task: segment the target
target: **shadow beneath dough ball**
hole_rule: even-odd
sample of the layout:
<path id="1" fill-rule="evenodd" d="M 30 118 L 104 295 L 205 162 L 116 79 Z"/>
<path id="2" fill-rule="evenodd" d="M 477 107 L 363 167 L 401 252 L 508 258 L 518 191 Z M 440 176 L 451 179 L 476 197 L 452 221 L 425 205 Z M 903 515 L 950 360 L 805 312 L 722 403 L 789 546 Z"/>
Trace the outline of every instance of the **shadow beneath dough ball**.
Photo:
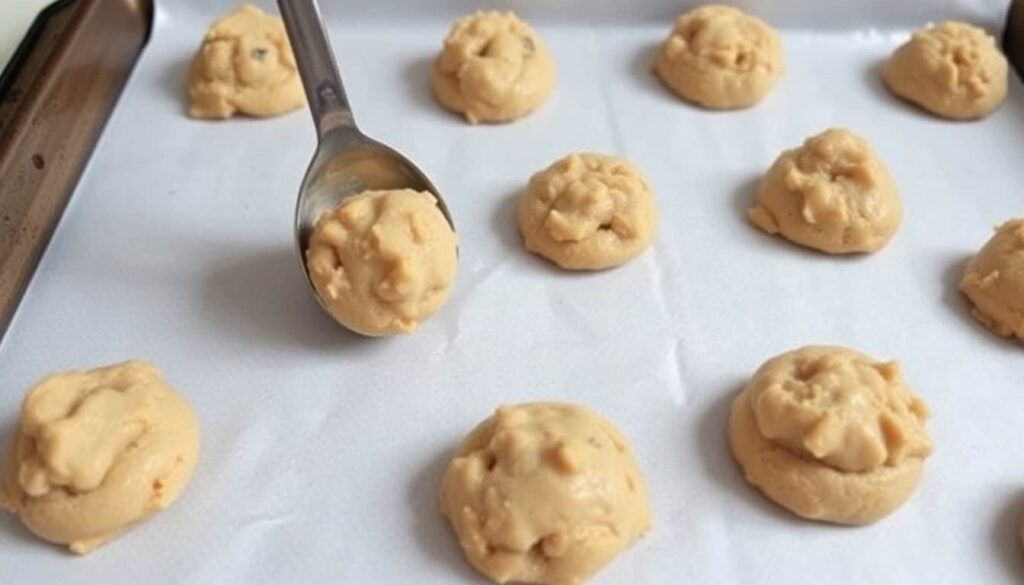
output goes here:
<path id="1" fill-rule="evenodd" d="M 674 92 L 663 83 L 654 70 L 653 64 L 661 43 L 646 45 L 637 52 L 629 64 L 629 74 L 639 86 L 662 99 L 667 103 L 675 105 L 688 105 L 688 103 L 676 96 Z"/>
<path id="2" fill-rule="evenodd" d="M 939 121 L 945 123 L 961 123 L 970 121 L 946 119 L 939 117 L 920 106 L 898 96 L 889 90 L 883 78 L 883 71 L 888 55 L 885 59 L 873 62 L 864 70 L 863 77 L 865 83 L 880 100 L 886 102 L 890 105 L 910 114 L 920 119 L 934 122 Z"/>
<path id="3" fill-rule="evenodd" d="M 707 107 L 684 98 L 677 94 L 675 90 L 668 86 L 656 72 L 654 68 L 654 61 L 663 41 L 645 46 L 636 53 L 629 65 L 629 74 L 637 83 L 651 93 L 655 94 L 668 104 L 690 109 L 708 115 L 729 116 L 740 110 L 729 108 L 721 108 Z"/>
<path id="4" fill-rule="evenodd" d="M 733 390 L 716 397 L 699 422 L 696 440 L 701 460 L 708 476 L 714 480 L 727 492 L 733 495 L 737 501 L 742 501 L 766 515 L 783 522 L 803 526 L 805 523 L 772 502 L 755 487 L 746 481 L 741 468 L 734 458 L 730 447 L 728 431 L 732 401 L 745 386 L 745 381 L 729 386 Z"/>
<path id="5" fill-rule="evenodd" d="M 162 70 L 159 82 L 167 100 L 175 104 L 177 111 L 183 116 L 188 117 L 188 76 L 193 55 L 190 53 L 176 56 L 169 65 Z"/>
<path id="6" fill-rule="evenodd" d="M 35 537 L 19 520 L 14 514 L 7 513 L 4 511 L 0 511 L 0 528 L 0 532 L 25 545 L 40 548 L 50 548 L 54 554 L 66 552 L 66 549 L 62 549 L 58 546 L 49 544 Z"/>
<path id="7" fill-rule="evenodd" d="M 555 274 L 573 276 L 584 276 L 589 274 L 593 271 L 584 271 L 564 270 L 559 268 L 553 263 L 527 250 L 519 228 L 518 213 L 519 204 L 526 186 L 512 188 L 503 196 L 498 199 L 498 203 L 491 217 L 491 226 L 509 253 L 522 258 L 529 264 L 540 270 L 548 271 Z"/>
<path id="8" fill-rule="evenodd" d="M 7 413 L 6 417 L 0 422 L 0 454 L 5 454 L 7 447 L 14 438 L 14 434 L 17 428 L 18 420 L 20 413 L 19 409 L 14 409 Z M 0 467 L 1 472 L 3 467 Z"/>
<path id="9" fill-rule="evenodd" d="M 27 546 L 49 548 L 56 554 L 63 554 L 66 550 L 56 546 L 49 546 L 34 536 L 20 521 L 15 514 L 8 513 L 0 507 L 0 533 L 4 534 L 0 538 L 0 542 L 8 538 L 23 543 Z M 17 408 L 7 414 L 6 418 L 0 423 L 0 481 L 4 481 L 2 474 L 3 463 L 7 448 L 11 443 L 18 425 L 19 412 Z"/>
<path id="10" fill-rule="evenodd" d="M 289 247 L 260 249 L 241 249 L 229 259 L 213 265 L 205 279 L 203 295 L 205 317 L 215 326 L 239 343 L 278 346 L 284 348 L 298 346 L 332 352 L 371 348 L 375 341 L 351 332 L 338 324 L 319 307 L 307 282 L 295 250 Z"/>
<path id="11" fill-rule="evenodd" d="M 1008 348 L 1013 347 L 1017 344 L 1013 340 L 996 335 L 986 328 L 971 315 L 972 304 L 960 290 L 959 286 L 966 266 L 973 256 L 969 255 L 962 255 L 952 259 L 944 272 L 942 284 L 943 288 L 942 302 L 958 319 L 963 325 L 965 329 L 969 329 L 983 342 L 995 347 Z"/>
<path id="12" fill-rule="evenodd" d="M 439 506 L 439 493 L 442 476 L 447 466 L 454 448 L 454 441 L 452 448 L 441 451 L 413 476 L 407 491 L 407 501 L 414 523 L 413 530 L 414 536 L 422 552 L 433 561 L 443 565 L 463 582 L 484 582 L 464 558 L 456 536 L 447 519 L 441 514 Z"/>
<path id="13" fill-rule="evenodd" d="M 518 224 L 518 207 L 525 187 L 519 187 L 509 190 L 498 199 L 498 203 L 491 217 L 491 226 L 505 247 L 510 252 L 528 254 L 524 246 Z"/>
<path id="14" fill-rule="evenodd" d="M 431 56 L 422 56 L 416 58 L 405 65 L 403 72 L 403 80 L 408 88 L 408 94 L 413 105 L 436 118 L 457 122 L 463 121 L 461 116 L 447 110 L 434 98 L 432 87 L 433 63 L 435 58 Z"/>
<path id="15" fill-rule="evenodd" d="M 991 535 L 991 549 L 997 557 L 1007 576 L 1015 582 L 1024 582 L 1024 553 L 1021 540 L 1021 523 L 1024 516 L 1024 487 L 1012 491 L 1000 502 L 993 521 Z"/>
<path id="16" fill-rule="evenodd" d="M 787 253 L 800 255 L 810 260 L 822 262 L 840 262 L 853 263 L 867 261 L 873 254 L 868 253 L 832 254 L 804 246 L 790 241 L 779 234 L 768 234 L 752 224 L 747 215 L 749 209 L 754 206 L 757 191 L 762 175 L 755 175 L 739 183 L 733 195 L 733 207 L 735 217 L 753 234 L 752 238 L 756 238 L 759 244 L 770 246 L 776 246 L 779 250 Z M 875 253 L 884 253 L 884 249 Z"/>
<path id="17" fill-rule="evenodd" d="M 880 100 L 892 105 L 897 106 L 906 111 L 913 111 L 918 114 L 921 114 L 920 110 L 916 107 L 899 98 L 891 93 L 886 86 L 882 74 L 886 59 L 871 62 L 864 70 L 863 79 L 866 87 L 870 89 L 873 95 Z"/>
<path id="18" fill-rule="evenodd" d="M 733 195 L 733 208 L 735 217 L 743 226 L 750 235 L 750 240 L 755 240 L 759 246 L 768 246 L 785 253 L 802 255 L 810 259 L 822 260 L 823 253 L 799 245 L 789 241 L 778 234 L 768 234 L 753 225 L 748 218 L 748 211 L 755 203 L 757 189 L 761 179 L 761 175 L 754 175 L 739 183 Z"/>
<path id="19" fill-rule="evenodd" d="M 748 211 L 754 204 L 757 190 L 761 177 L 760 175 L 753 175 L 746 178 L 738 184 L 733 194 L 733 206 L 734 214 L 738 221 L 753 232 L 762 237 L 774 240 L 778 238 L 768 235 L 754 227 L 750 222 L 747 216 Z"/>

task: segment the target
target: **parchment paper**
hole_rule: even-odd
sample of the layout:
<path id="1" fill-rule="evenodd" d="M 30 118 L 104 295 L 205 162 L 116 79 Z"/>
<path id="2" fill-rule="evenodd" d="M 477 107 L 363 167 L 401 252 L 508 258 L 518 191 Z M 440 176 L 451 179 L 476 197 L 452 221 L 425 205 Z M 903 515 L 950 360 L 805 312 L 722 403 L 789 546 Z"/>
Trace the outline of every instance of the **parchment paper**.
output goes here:
<path id="1" fill-rule="evenodd" d="M 686 2 L 516 2 L 550 44 L 560 67 L 558 89 L 542 111 L 513 125 L 472 127 L 433 104 L 428 69 L 454 14 L 472 10 L 468 2 L 333 2 L 324 7 L 351 101 L 363 129 L 408 154 L 430 174 L 449 201 L 462 246 L 457 288 L 445 309 L 412 337 L 368 341 L 344 332 L 317 307 L 303 281 L 292 238 L 293 199 L 314 146 L 312 123 L 304 110 L 271 120 L 193 121 L 183 114 L 186 67 L 207 26 L 229 3 L 167 0 L 159 3 L 155 30 L 0 350 L 0 434 L 10 436 L 22 394 L 46 373 L 139 357 L 154 361 L 195 406 L 203 428 L 202 461 L 189 488 L 170 510 L 85 559 L 34 540 L 9 514 L 0 519 L 0 581 L 7 583 L 262 583 L 443 584 L 484 582 L 469 568 L 437 506 L 438 480 L 450 451 L 462 435 L 500 403 L 563 399 L 585 403 L 613 420 L 629 437 L 648 478 L 656 524 L 652 532 L 594 580 L 595 584 L 760 583 L 1015 583 L 1024 575 L 1016 537 L 1023 499 L 1024 348 L 986 333 L 971 320 L 956 287 L 964 262 L 1004 219 L 1024 213 L 1024 95 L 1015 76 L 1006 105 L 989 119 L 972 124 L 937 121 L 891 98 L 879 83 L 878 66 L 913 27 L 946 14 L 999 25 L 1006 2 L 750 2 L 783 30 L 788 71 L 774 92 L 756 109 L 727 113 L 702 112 L 676 100 L 648 73 L 652 52 Z M 934 450 L 918 493 L 897 514 L 869 528 L 839 528 L 796 520 L 745 484 L 728 451 L 725 428 L 729 402 L 760 362 L 786 349 L 818 343 L 838 343 L 901 362 L 909 382 L 932 406 Z M 830 126 L 846 126 L 865 136 L 889 165 L 904 197 L 905 221 L 888 248 L 868 258 L 838 258 L 810 253 L 755 231 L 744 220 L 756 179 L 781 151 Z M 663 223 L 651 251 L 625 267 L 595 274 L 566 274 L 523 252 L 515 223 L 514 200 L 531 174 L 573 149 L 615 153 L 636 163 L 654 184 Z"/>

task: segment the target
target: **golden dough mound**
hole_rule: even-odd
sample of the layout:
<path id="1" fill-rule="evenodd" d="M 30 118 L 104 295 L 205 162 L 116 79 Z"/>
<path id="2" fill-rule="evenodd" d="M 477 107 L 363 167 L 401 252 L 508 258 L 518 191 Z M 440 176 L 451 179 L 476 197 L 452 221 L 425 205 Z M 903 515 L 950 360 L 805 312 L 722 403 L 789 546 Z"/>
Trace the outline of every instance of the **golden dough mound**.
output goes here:
<path id="1" fill-rule="evenodd" d="M 978 321 L 998 335 L 1008 337 L 1012 336 L 1024 342 L 1024 219 L 1017 218 L 1004 222 L 990 239 L 967 265 L 960 284 L 961 289 L 974 305 L 973 314 Z"/>
<path id="2" fill-rule="evenodd" d="M 207 33 L 190 69 L 188 84 L 189 115 L 198 118 L 227 118 L 239 113 L 260 117 L 274 116 L 300 107 L 306 102 L 295 59 L 280 18 L 268 14 L 253 5 L 243 4 L 214 23 Z"/>
<path id="3" fill-rule="evenodd" d="M 554 60 L 542 40 L 530 26 L 511 12 L 479 12 L 457 20 L 444 42 L 444 46 L 433 66 L 433 90 L 439 102 L 448 109 L 464 115 L 469 122 L 506 122 L 522 117 L 540 107 L 553 90 L 556 76 Z"/>
<path id="4" fill-rule="evenodd" d="M 642 253 L 649 245 L 657 229 L 657 210 L 650 184 L 631 163 L 619 158 L 597 154 L 578 153 L 568 155 L 532 177 L 521 200 L 518 215 L 519 226 L 527 249 L 545 257 L 564 269 L 585 270 L 602 269 L 621 265 Z"/>
<path id="5" fill-rule="evenodd" d="M 324 213 L 319 219 L 311 236 L 306 256 L 310 279 L 323 305 L 338 322 L 353 331 L 368 336 L 379 336 L 410 332 L 441 308 L 448 297 L 455 277 L 457 260 L 457 238 L 431 193 L 404 189 L 387 191 L 367 191 L 344 199 L 339 209 Z"/>
<path id="6" fill-rule="evenodd" d="M 872 523 L 896 510 L 917 488 L 924 460 L 933 450 L 924 425 L 929 415 L 927 407 L 906 385 L 896 362 L 877 362 L 858 352 L 840 347 L 812 346 L 781 354 L 762 365 L 733 403 L 729 426 L 730 446 L 748 481 L 777 503 L 804 518 L 847 524 Z"/>
<path id="7" fill-rule="evenodd" d="M 441 511 L 450 521 L 469 562 L 497 583 L 516 582 L 555 585 L 581 585 L 651 528 L 651 517 L 646 484 L 625 438 L 614 426 L 585 407 L 559 403 L 534 403 L 502 407 L 467 435 L 446 470 L 441 486 Z"/>
<path id="8" fill-rule="evenodd" d="M 757 103 L 772 89 L 784 70 L 781 40 L 776 31 L 759 19 L 732 7 L 720 5 L 705 5 L 684 14 L 678 18 L 672 31 L 657 53 L 654 63 L 655 71 L 665 84 L 684 99 L 704 107 L 714 109 L 731 109 L 748 107 Z"/>
<path id="9" fill-rule="evenodd" d="M 831 129 L 806 140 L 801 147 L 783 152 L 763 177 L 758 187 L 755 206 L 748 211 L 748 217 L 754 225 L 769 234 L 778 234 L 798 244 L 832 254 L 866 253 L 882 249 L 895 233 L 902 219 L 902 206 L 899 194 L 886 166 L 875 154 L 865 140 L 846 130 Z"/>
<path id="10" fill-rule="evenodd" d="M 50 375 L 30 390 L 23 402 L 19 427 L 7 451 L 0 499 L 31 531 L 44 540 L 68 546 L 75 553 L 84 554 L 118 536 L 123 531 L 171 505 L 190 478 L 198 458 L 199 438 L 197 418 L 183 397 L 166 385 L 157 369 L 144 362 L 130 361 L 107 367 Z"/>
<path id="11" fill-rule="evenodd" d="M 896 50 L 884 66 L 883 79 L 894 94 L 943 118 L 964 120 L 983 118 L 999 107 L 1006 97 L 1008 78 L 1008 63 L 993 38 L 982 29 L 965 23 L 944 22 L 934 27 L 915 32 L 910 40 Z"/>

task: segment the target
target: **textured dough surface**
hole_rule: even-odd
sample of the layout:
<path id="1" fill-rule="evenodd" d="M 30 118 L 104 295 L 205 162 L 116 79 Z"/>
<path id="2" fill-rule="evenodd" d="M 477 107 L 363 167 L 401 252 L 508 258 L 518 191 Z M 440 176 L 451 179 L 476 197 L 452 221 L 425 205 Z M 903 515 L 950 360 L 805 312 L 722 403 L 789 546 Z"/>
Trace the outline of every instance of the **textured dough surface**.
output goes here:
<path id="1" fill-rule="evenodd" d="M 531 27 L 511 12 L 479 12 L 457 20 L 446 38 L 441 52 L 434 63 L 432 83 L 435 95 L 443 106 L 466 117 L 469 122 L 507 122 L 523 116 L 539 108 L 552 92 L 556 76 L 554 60 L 543 41 Z"/>
<path id="2" fill-rule="evenodd" d="M 802 517 L 844 524 L 871 523 L 893 512 L 913 493 L 919 481 L 924 460 L 933 450 L 924 425 L 929 415 L 926 405 L 906 386 L 896 362 L 877 362 L 858 352 L 840 347 L 810 346 L 782 354 L 763 364 L 733 403 L 729 426 L 731 448 L 748 481 L 777 503 Z"/>
<path id="3" fill-rule="evenodd" d="M 189 115 L 198 118 L 227 118 L 237 113 L 260 117 L 274 116 L 303 106 L 305 99 L 294 56 L 281 19 L 266 13 L 254 5 L 242 4 L 214 23 L 206 34 L 202 45 L 192 62 L 188 81 Z"/>
<path id="4" fill-rule="evenodd" d="M 338 209 L 324 213 L 319 219 L 311 236 L 307 253 L 307 262 L 310 278 L 324 306 L 337 321 L 349 329 L 367 336 L 379 336 L 412 332 L 423 321 L 438 311 L 448 296 L 456 274 L 457 252 L 456 236 L 431 193 L 404 189 L 387 191 L 368 191 L 345 199 Z"/>
<path id="5" fill-rule="evenodd" d="M 999 107 L 1006 97 L 1009 70 L 1007 60 L 998 47 L 994 38 L 982 29 L 965 23 L 955 22 L 943 22 L 933 27 L 915 32 L 910 40 L 895 51 L 883 68 L 883 77 L 886 84 L 894 94 L 941 117 L 962 120 L 983 118 Z"/>
<path id="6" fill-rule="evenodd" d="M 748 211 L 748 217 L 755 226 L 769 234 L 778 234 L 795 243 L 832 254 L 866 253 L 882 249 L 895 233 L 902 219 L 902 203 L 897 189 L 886 167 L 863 138 L 843 129 L 831 129 L 807 139 L 801 147 L 783 152 L 768 170 L 758 186 L 755 206 Z"/>
<path id="7" fill-rule="evenodd" d="M 672 31 L 657 53 L 654 63 L 655 72 L 669 88 L 686 100 L 707 108 L 718 109 L 744 108 L 756 104 L 771 90 L 784 70 L 781 40 L 776 31 L 759 19 L 732 7 L 720 5 L 705 5 L 684 14 L 678 18 Z"/>
<path id="8" fill-rule="evenodd" d="M 106 367 L 50 375 L 30 390 L 23 403 L 19 427 L 7 450 L 0 500 L 35 534 L 50 542 L 66 545 L 74 552 L 84 554 L 118 536 L 124 530 L 171 505 L 190 478 L 198 458 L 199 438 L 197 418 L 183 397 L 166 385 L 157 369 L 144 362 L 130 361 Z"/>
<path id="9" fill-rule="evenodd" d="M 990 239 L 967 265 L 960 284 L 961 289 L 974 305 L 972 313 L 979 322 L 999 336 L 1012 337 L 1024 342 L 1024 219 L 1018 218 L 1004 222 Z"/>
<path id="10" fill-rule="evenodd" d="M 605 155 L 584 153 L 568 155 L 532 177 L 520 202 L 518 215 L 519 225 L 527 249 L 544 257 L 565 269 L 602 269 L 621 265 L 642 253 L 649 245 L 657 229 L 657 212 L 653 194 L 648 182 L 633 165 L 622 159 Z"/>
<path id="11" fill-rule="evenodd" d="M 445 471 L 441 489 L 441 512 L 448 518 L 470 563 L 497 583 L 516 582 L 556 585 L 577 585 L 583 583 L 651 528 L 651 517 L 646 485 L 626 439 L 613 425 L 585 407 L 560 403 L 532 403 L 500 408 L 468 434 Z"/>

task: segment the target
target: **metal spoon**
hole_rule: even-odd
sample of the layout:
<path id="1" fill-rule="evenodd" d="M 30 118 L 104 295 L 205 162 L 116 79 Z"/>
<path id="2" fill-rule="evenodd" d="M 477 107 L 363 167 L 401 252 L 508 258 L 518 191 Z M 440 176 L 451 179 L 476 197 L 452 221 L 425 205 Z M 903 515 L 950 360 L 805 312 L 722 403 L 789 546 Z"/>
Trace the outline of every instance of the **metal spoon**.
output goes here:
<path id="1" fill-rule="evenodd" d="M 366 136 L 356 126 L 320 14 L 316 0 L 277 0 L 296 60 L 318 136 L 318 146 L 305 175 L 297 199 L 295 214 L 296 245 L 307 281 L 312 289 L 305 258 L 309 239 L 317 220 L 324 211 L 337 208 L 345 198 L 367 190 L 410 189 L 433 193 L 440 210 L 454 231 L 455 227 L 444 200 L 426 175 L 408 159 L 392 148 Z M 314 295 L 322 305 L 320 297 L 313 288 Z"/>

